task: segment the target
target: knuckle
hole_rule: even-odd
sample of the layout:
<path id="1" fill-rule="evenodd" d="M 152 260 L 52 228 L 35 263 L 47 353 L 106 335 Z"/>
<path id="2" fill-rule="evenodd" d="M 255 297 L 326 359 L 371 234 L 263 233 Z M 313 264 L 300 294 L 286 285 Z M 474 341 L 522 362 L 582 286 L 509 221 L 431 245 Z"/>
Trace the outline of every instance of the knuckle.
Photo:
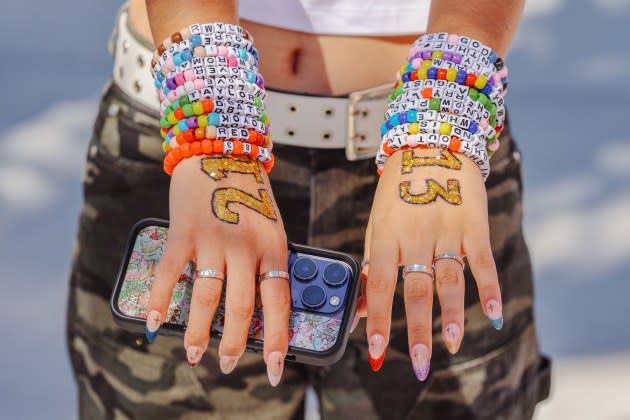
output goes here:
<path id="1" fill-rule="evenodd" d="M 367 291 L 376 294 L 384 294 L 390 292 L 392 288 L 391 282 L 383 276 L 374 276 L 372 277 L 368 277 L 366 288 L 367 288 Z"/>
<path id="2" fill-rule="evenodd" d="M 425 340 L 432 336 L 432 331 L 430 325 L 422 323 L 409 323 L 408 326 L 408 334 L 412 342 L 421 340 Z"/>
<path id="3" fill-rule="evenodd" d="M 422 278 L 407 278 L 405 285 L 405 293 L 408 299 L 416 301 L 419 300 L 425 300 L 430 297 L 432 292 L 431 285 L 428 281 L 422 277 L 426 277 L 421 274 Z"/>
<path id="4" fill-rule="evenodd" d="M 441 268 L 438 270 L 436 278 L 436 283 L 439 288 L 451 288 L 459 286 L 459 276 L 461 269 L 459 265 L 455 266 L 456 263 L 451 263 L 445 264 L 443 263 Z"/>
<path id="5" fill-rule="evenodd" d="M 475 265 L 478 269 L 483 270 L 495 270 L 495 263 L 493 255 L 490 249 L 484 249 L 473 256 L 471 263 Z"/>
<path id="6" fill-rule="evenodd" d="M 196 284 L 197 290 L 193 289 L 193 294 L 194 301 L 205 307 L 212 307 L 218 305 L 221 299 L 221 287 L 214 284 L 216 282 L 203 281 L 205 282 L 199 282 Z M 195 291 L 198 293 L 194 293 Z"/>
<path id="7" fill-rule="evenodd" d="M 284 312 L 288 313 L 290 309 L 291 305 L 291 299 L 290 294 L 287 289 L 287 292 L 281 291 L 283 292 L 276 291 L 278 292 L 270 293 L 266 294 L 263 304 L 268 306 L 268 308 L 275 312 Z"/>
<path id="8" fill-rule="evenodd" d="M 209 333 L 204 331 L 203 329 L 192 328 L 188 328 L 186 332 L 186 342 L 193 344 L 201 344 L 207 341 L 209 337 Z"/>
<path id="9" fill-rule="evenodd" d="M 239 320 L 250 320 L 253 314 L 254 306 L 253 302 L 250 302 L 238 300 L 232 302 L 228 309 L 229 314 Z"/>
<path id="10" fill-rule="evenodd" d="M 272 349 L 279 349 L 288 346 L 288 330 L 284 332 L 282 330 L 272 329 L 273 330 L 265 329 L 265 345 Z"/>

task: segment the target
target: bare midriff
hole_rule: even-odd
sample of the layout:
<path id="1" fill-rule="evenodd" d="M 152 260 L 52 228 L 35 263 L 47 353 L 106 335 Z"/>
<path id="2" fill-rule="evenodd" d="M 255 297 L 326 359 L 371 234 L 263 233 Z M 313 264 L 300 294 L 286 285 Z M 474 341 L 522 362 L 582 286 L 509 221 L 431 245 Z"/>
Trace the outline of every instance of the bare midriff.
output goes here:
<path id="1" fill-rule="evenodd" d="M 260 71 L 264 78 L 267 87 L 291 92 L 324 95 L 342 95 L 354 91 L 394 82 L 395 73 L 404 62 L 411 43 L 416 39 L 418 35 L 380 37 L 319 35 L 293 31 L 244 20 L 240 23 L 252 34 L 261 56 Z M 147 39 L 152 39 L 144 0 L 131 0 L 129 12 L 131 25 L 135 32 Z"/>

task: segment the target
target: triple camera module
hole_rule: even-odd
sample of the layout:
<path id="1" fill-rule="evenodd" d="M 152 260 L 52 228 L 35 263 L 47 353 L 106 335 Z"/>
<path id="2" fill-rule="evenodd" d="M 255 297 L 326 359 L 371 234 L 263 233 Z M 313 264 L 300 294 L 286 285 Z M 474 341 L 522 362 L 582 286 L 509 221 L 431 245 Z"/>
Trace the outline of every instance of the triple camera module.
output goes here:
<path id="1" fill-rule="evenodd" d="M 303 283 L 308 284 L 301 292 L 300 298 L 301 302 L 306 308 L 314 309 L 323 308 L 327 303 L 328 309 L 333 309 L 341 304 L 345 290 L 339 290 L 343 285 L 347 283 L 350 274 L 347 267 L 341 263 L 317 260 L 321 263 L 326 263 L 319 266 L 313 258 L 305 256 L 301 256 L 296 259 L 292 266 L 292 272 L 296 279 Z"/>

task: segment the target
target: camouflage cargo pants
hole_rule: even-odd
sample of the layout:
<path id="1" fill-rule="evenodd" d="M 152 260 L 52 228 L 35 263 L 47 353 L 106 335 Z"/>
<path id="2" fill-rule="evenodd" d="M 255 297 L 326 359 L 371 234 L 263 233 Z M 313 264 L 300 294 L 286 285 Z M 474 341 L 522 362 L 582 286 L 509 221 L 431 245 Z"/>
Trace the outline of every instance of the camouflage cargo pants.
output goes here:
<path id="1" fill-rule="evenodd" d="M 440 335 L 439 304 L 434 304 L 434 347 L 430 378 L 423 384 L 416 380 L 409 360 L 401 286 L 395 296 L 390 348 L 380 373 L 370 371 L 363 323 L 352 336 L 343 360 L 325 369 L 287 363 L 282 381 L 276 389 L 268 385 L 265 366 L 259 355 L 246 353 L 233 373 L 226 376 L 219 372 L 216 352 L 210 349 L 196 369 L 188 367 L 181 339 L 163 336 L 149 346 L 143 337 L 122 331 L 113 321 L 108 303 L 128 232 L 135 221 L 149 216 L 168 218 L 168 177 L 161 171 L 161 153 L 157 116 L 139 107 L 112 85 L 103 96 L 88 151 L 84 183 L 84 199 L 71 278 L 67 323 L 67 339 L 79 392 L 81 419 L 116 418 L 170 419 L 174 418 L 283 419 L 303 417 L 305 389 L 308 383 L 318 392 L 322 419 L 519 419 L 530 418 L 537 402 L 547 397 L 549 389 L 549 362 L 539 354 L 532 311 L 532 276 L 528 252 L 521 231 L 521 183 L 519 154 L 506 129 L 501 153 L 493 156 L 493 171 L 487 183 L 492 244 L 503 292 L 505 327 L 497 333 L 482 313 L 472 275 L 466 270 L 466 333 L 460 352 L 454 357 L 445 350 Z M 274 191 L 290 240 L 362 256 L 364 232 L 377 180 L 372 160 L 347 162 L 343 151 L 313 150 L 276 145 L 277 164 L 271 175 Z"/>

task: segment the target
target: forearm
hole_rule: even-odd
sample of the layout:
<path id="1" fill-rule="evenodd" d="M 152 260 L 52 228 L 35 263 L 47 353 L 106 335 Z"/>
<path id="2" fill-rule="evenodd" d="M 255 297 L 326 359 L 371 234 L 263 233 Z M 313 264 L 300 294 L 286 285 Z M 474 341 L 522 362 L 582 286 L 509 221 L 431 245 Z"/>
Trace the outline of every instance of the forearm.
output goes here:
<path id="1" fill-rule="evenodd" d="M 466 1 L 456 0 L 432 0 L 427 32 L 448 32 L 467 36 L 478 40 L 495 50 L 499 56 L 506 57 L 516 31 L 523 10 L 524 0 L 470 0 Z"/>
<path id="2" fill-rule="evenodd" d="M 238 24 L 238 8 L 237 0 L 186 0 L 182 1 L 170 0 L 147 0 L 146 3 L 149 20 L 154 42 L 158 45 L 166 38 L 171 36 L 175 32 L 182 28 L 194 23 L 218 22 Z"/>

